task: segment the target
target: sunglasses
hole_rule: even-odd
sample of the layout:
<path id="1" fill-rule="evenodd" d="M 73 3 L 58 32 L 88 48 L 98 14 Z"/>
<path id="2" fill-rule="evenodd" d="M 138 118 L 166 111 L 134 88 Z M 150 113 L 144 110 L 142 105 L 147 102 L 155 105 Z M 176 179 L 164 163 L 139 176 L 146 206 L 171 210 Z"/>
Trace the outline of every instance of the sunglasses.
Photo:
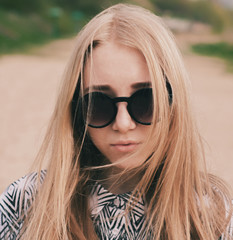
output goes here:
<path id="1" fill-rule="evenodd" d="M 129 97 L 120 97 L 112 98 L 105 94 L 101 92 L 92 92 L 87 94 L 82 98 L 82 102 L 84 117 L 85 122 L 91 127 L 96 128 L 102 128 L 107 126 L 111 124 L 115 120 L 117 113 L 118 109 L 116 104 L 119 102 L 127 102 L 127 109 L 129 114 L 134 121 L 140 124 L 145 125 L 150 125 L 152 120 L 153 114 L 153 99 L 152 88 L 144 88 L 139 90 L 134 93 Z"/>

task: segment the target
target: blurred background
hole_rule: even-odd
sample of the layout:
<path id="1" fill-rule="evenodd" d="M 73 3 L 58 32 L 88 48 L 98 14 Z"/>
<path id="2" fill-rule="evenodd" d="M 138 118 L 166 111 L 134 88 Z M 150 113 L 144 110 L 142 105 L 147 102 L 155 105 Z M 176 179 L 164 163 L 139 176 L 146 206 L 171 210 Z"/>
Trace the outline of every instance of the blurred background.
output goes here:
<path id="1" fill-rule="evenodd" d="M 72 50 L 76 34 L 92 17 L 105 8 L 120 1 L 114 0 L 63 0 L 0 0 L 0 140 L 0 193 L 4 190 L 9 184 L 27 173 L 38 151 L 55 104 L 57 91 L 61 77 Z M 233 66 L 233 0 L 134 0 L 130 1 L 121 1 L 142 6 L 162 17 L 164 21 L 174 33 L 178 46 L 182 53 L 191 81 L 191 94 L 194 111 L 205 145 L 206 156 L 209 171 L 223 178 L 233 187 Z"/>

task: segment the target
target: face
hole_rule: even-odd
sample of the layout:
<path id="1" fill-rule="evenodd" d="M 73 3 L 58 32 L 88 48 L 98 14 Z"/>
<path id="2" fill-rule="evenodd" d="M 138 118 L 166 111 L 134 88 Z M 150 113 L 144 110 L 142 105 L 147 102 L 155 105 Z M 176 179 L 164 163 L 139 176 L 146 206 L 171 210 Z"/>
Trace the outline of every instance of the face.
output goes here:
<path id="1" fill-rule="evenodd" d="M 90 58 L 87 62 L 84 71 L 84 85 L 85 93 L 96 91 L 104 93 L 112 98 L 121 97 L 128 97 L 142 88 L 149 87 L 151 86 L 151 82 L 148 69 L 143 55 L 138 50 L 113 42 L 108 43 L 97 46 L 93 51 L 92 58 L 92 64 Z M 88 131 L 92 141 L 102 154 L 107 158 L 110 163 L 121 162 L 117 166 L 120 168 L 127 168 L 136 167 L 140 165 L 149 157 L 150 153 L 148 150 L 150 147 L 147 141 L 152 125 L 143 125 L 134 121 L 129 114 L 127 107 L 127 102 L 117 102 L 117 112 L 115 120 L 110 124 L 102 128 L 96 128 L 88 127 Z M 146 147 L 143 145 L 147 143 Z M 126 159 L 126 161 L 121 160 Z"/>

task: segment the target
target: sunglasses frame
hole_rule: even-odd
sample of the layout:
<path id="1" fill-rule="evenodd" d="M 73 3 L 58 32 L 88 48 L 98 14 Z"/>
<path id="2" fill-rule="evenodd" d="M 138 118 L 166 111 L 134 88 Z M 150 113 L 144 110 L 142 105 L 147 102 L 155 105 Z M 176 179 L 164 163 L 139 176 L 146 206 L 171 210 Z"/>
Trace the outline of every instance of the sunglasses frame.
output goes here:
<path id="1" fill-rule="evenodd" d="M 112 105 L 113 109 L 114 112 L 112 117 L 106 124 L 98 126 L 88 123 L 88 126 L 94 128 L 103 128 L 109 125 L 115 120 L 117 113 L 118 109 L 116 105 L 116 103 L 121 102 L 127 102 L 127 110 L 131 118 L 136 122 L 143 125 L 151 125 L 151 122 L 145 123 L 146 122 L 142 122 L 135 118 L 135 117 L 131 109 L 132 102 L 135 95 L 142 91 L 149 91 L 149 95 L 151 93 L 152 96 L 152 88 L 142 88 L 133 93 L 130 97 L 118 97 L 112 98 L 107 95 L 104 93 L 96 91 L 95 92 L 87 93 L 82 99 L 86 104 L 88 106 L 89 99 L 91 99 L 93 94 L 99 94 L 104 96 L 104 97 L 109 99 Z M 84 116 L 86 115 L 88 114 L 84 114 Z M 85 117 L 84 118 L 85 120 Z"/>

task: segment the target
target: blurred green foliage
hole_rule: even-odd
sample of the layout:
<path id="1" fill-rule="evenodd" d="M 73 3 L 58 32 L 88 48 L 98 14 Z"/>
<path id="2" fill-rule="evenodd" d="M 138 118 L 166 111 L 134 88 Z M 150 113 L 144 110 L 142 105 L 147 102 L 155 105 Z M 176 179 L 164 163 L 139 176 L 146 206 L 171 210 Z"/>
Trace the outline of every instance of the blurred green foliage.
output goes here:
<path id="1" fill-rule="evenodd" d="M 61 16 L 57 17 L 52 16 L 48 15 L 43 15 L 36 13 L 27 13 L 27 14 L 14 11 L 6 11 L 0 10 L 0 54 L 15 52 L 24 52 L 28 49 L 34 45 L 38 44 L 42 44 L 56 38 L 65 37 L 71 36 L 75 31 L 80 29 L 83 24 L 84 24 L 85 18 L 80 19 L 79 21 L 73 20 L 71 16 L 64 11 Z"/>
<path id="2" fill-rule="evenodd" d="M 169 14 L 172 16 L 177 16 L 190 19 L 194 21 L 201 21 L 212 25 L 216 32 L 222 32 L 227 25 L 233 24 L 233 11 L 231 14 L 211 1 L 205 0 L 198 0 L 194 1 L 188 0 L 130 0 L 85 0 L 0 0 L 0 53 L 5 53 L 17 50 L 24 50 L 28 45 L 44 43 L 46 41 L 56 38 L 70 36 L 77 33 L 86 22 L 97 13 L 109 6 L 119 2 L 142 3 L 148 2 L 156 9 L 158 9 L 158 14 Z"/>
<path id="3" fill-rule="evenodd" d="M 25 16 L 15 12 L 6 12 L 1 10 L 0 13 L 0 53 L 7 53 L 16 50 L 16 49 L 25 50 L 25 42 L 31 42 L 35 43 L 44 42 L 47 37 L 44 37 L 50 34 L 51 30 L 51 24 L 49 24 L 43 19 L 38 16 L 39 15 L 34 14 L 28 15 L 26 18 Z"/>
<path id="4" fill-rule="evenodd" d="M 115 0 L 110 0 L 112 1 L 106 0 L 54 0 L 0 0 L 0 5 L 1 9 L 10 10 L 11 10 L 23 13 L 30 13 L 35 12 L 39 13 L 46 12 L 48 8 L 54 7 L 58 7 L 66 11 L 70 12 L 76 10 L 83 12 L 86 15 L 91 16 L 95 15 L 95 14 L 108 6 L 118 2 L 120 1 Z"/>
<path id="5" fill-rule="evenodd" d="M 208 44 L 206 43 L 196 44 L 192 46 L 192 50 L 197 53 L 199 54 L 206 55 L 214 57 L 218 57 L 223 59 L 227 61 L 229 70 L 233 71 L 233 44 L 228 43 L 224 42 L 220 42 L 216 43 Z"/>
<path id="6" fill-rule="evenodd" d="M 23 51 L 32 45 L 44 43 L 45 42 L 57 38 L 69 36 L 76 34 L 89 19 L 106 7 L 120 1 L 114 0 L 111 1 L 105 0 L 34 0 L 0 0 L 0 54 L 18 51 Z"/>
<path id="7" fill-rule="evenodd" d="M 194 21 L 198 21 L 210 24 L 215 32 L 221 32 L 227 27 L 232 24 L 233 27 L 233 17 L 232 19 L 233 12 L 222 7 L 214 1 L 206 0 L 198 0 L 194 1 L 188 0 L 150 0 L 159 10 L 161 14 L 169 14 L 172 16 L 180 17 L 190 19 Z"/>
<path id="8" fill-rule="evenodd" d="M 0 6 L 3 11 L 3 9 L 7 10 L 11 10 L 24 13 L 39 12 L 45 9 L 46 4 L 46 0 L 15 0 L 11 1 L 7 0 L 0 0 Z"/>

